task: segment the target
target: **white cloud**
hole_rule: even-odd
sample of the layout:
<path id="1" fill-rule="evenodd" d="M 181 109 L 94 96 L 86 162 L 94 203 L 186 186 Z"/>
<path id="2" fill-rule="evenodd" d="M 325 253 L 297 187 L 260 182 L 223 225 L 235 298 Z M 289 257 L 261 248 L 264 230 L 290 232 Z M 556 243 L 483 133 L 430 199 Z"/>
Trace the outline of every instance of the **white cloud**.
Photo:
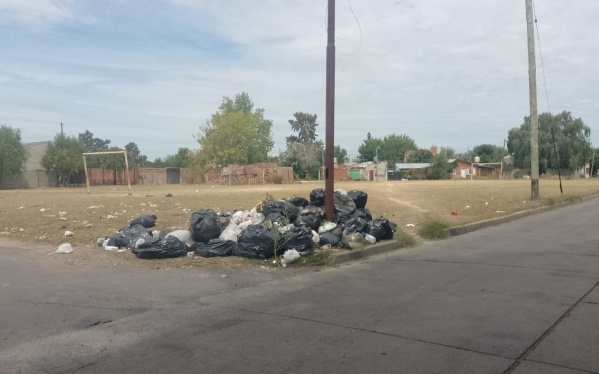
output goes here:
<path id="1" fill-rule="evenodd" d="M 73 0 L 0 0 L 0 20 L 3 19 L 11 20 L 31 26 L 44 26 L 50 24 L 60 23 L 74 19 L 74 14 L 72 10 Z"/>

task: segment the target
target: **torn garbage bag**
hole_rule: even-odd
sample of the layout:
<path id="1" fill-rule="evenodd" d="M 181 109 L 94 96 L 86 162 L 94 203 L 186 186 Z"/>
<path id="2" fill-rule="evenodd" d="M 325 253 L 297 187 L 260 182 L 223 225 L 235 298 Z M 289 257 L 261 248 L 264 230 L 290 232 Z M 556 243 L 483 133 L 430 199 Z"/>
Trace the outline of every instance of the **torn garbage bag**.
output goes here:
<path id="1" fill-rule="evenodd" d="M 152 215 L 141 215 L 133 219 L 130 223 L 130 227 L 132 227 L 136 225 L 140 225 L 144 227 L 145 228 L 151 228 L 155 226 L 156 224 L 156 219 L 157 219 L 156 215 L 150 214 Z"/>
<path id="2" fill-rule="evenodd" d="M 336 218 L 338 223 L 343 223 L 349 219 L 357 208 L 353 200 L 349 197 L 345 191 L 339 189 L 334 192 L 334 205 Z"/>
<path id="3" fill-rule="evenodd" d="M 367 233 L 372 236 L 378 241 L 383 240 L 392 240 L 398 226 L 396 224 L 389 222 L 389 220 L 385 218 L 380 218 L 372 221 L 369 226 Z"/>
<path id="4" fill-rule="evenodd" d="M 294 249 L 298 251 L 301 255 L 311 254 L 313 250 L 312 230 L 306 226 L 300 226 L 296 227 L 292 227 L 284 233 L 279 241 L 279 246 L 276 251 L 283 253 L 288 250 Z"/>
<path id="5" fill-rule="evenodd" d="M 268 218 L 269 215 L 273 213 L 278 213 L 289 220 L 289 222 L 294 222 L 296 219 L 299 211 L 298 207 L 286 201 L 282 200 L 274 200 L 272 201 L 267 201 L 263 206 L 263 212 L 264 216 Z"/>
<path id="6" fill-rule="evenodd" d="M 310 204 L 319 207 L 324 207 L 325 203 L 325 190 L 321 188 L 317 188 L 317 189 L 312 190 L 310 194 Z"/>
<path id="7" fill-rule="evenodd" d="M 295 225 L 298 226 L 305 225 L 309 227 L 313 230 L 318 230 L 322 222 L 322 217 L 324 213 L 322 208 L 314 206 L 308 206 L 303 208 L 299 211 L 299 215 L 296 221 L 295 220 Z"/>

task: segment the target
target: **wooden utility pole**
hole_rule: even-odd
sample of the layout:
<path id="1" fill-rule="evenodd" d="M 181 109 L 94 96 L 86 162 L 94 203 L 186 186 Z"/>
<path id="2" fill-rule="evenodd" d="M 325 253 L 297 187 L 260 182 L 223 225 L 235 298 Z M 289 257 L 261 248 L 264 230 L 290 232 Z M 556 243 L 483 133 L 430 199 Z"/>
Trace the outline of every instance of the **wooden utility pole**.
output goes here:
<path id="1" fill-rule="evenodd" d="M 530 144 L 531 150 L 530 154 L 531 160 L 531 200 L 537 200 L 539 196 L 539 163 L 538 140 L 538 123 L 537 100 L 536 71 L 533 16 L 532 0 L 525 0 L 526 10 L 527 29 L 528 49 L 529 77 L 530 122 L 531 124 L 530 133 Z"/>
<path id="2" fill-rule="evenodd" d="M 327 220 L 334 222 L 334 127 L 335 84 L 335 0 L 328 0 L 328 21 L 326 57 L 326 121 L 325 154 L 325 215 Z"/>
<path id="3" fill-rule="evenodd" d="M 64 126 L 62 122 L 60 123 L 61 129 L 61 135 L 63 135 L 64 134 L 63 130 L 63 126 Z"/>

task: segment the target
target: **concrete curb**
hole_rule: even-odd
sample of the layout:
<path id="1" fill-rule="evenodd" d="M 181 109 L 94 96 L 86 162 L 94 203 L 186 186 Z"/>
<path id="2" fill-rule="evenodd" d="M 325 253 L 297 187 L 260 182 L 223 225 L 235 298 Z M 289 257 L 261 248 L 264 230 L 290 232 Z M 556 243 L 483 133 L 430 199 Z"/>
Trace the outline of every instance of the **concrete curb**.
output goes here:
<path id="1" fill-rule="evenodd" d="M 329 264 L 332 265 L 336 265 L 347 262 L 360 259 L 371 256 L 389 252 L 402 248 L 403 246 L 401 243 L 395 240 L 391 240 L 387 241 L 384 241 L 371 245 L 359 250 L 345 250 L 342 252 L 332 254 Z"/>
<path id="2" fill-rule="evenodd" d="M 567 206 L 583 202 L 589 200 L 599 198 L 599 195 L 592 195 L 583 198 L 579 201 L 571 202 L 564 202 L 549 206 L 542 207 L 514 213 L 501 217 L 485 220 L 450 228 L 446 230 L 449 237 L 468 233 L 485 228 L 494 226 L 513 221 L 522 218 L 558 209 Z M 343 252 L 333 253 L 330 260 L 329 265 L 336 265 L 364 258 L 389 252 L 400 249 L 404 247 L 400 242 L 393 240 L 381 242 L 371 245 L 359 250 L 344 250 Z"/>
<path id="3" fill-rule="evenodd" d="M 526 217 L 558 209 L 567 206 L 579 203 L 599 197 L 599 195 L 593 195 L 588 197 L 582 198 L 578 201 L 570 202 L 564 202 L 549 206 L 546 206 L 514 213 L 504 216 L 463 225 L 450 228 L 446 230 L 448 236 L 455 236 L 464 234 L 485 228 L 494 226 L 509 222 Z"/>

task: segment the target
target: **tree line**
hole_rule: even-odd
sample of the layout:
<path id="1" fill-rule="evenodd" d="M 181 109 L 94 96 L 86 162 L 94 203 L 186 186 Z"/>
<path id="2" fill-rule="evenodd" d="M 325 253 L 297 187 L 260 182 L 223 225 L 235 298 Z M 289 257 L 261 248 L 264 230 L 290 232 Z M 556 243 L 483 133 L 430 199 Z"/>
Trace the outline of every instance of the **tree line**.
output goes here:
<path id="1" fill-rule="evenodd" d="M 111 140 L 98 138 L 89 130 L 74 137 L 60 133 L 50 142 L 41 164 L 46 170 L 56 172 L 62 180 L 67 181 L 83 169 L 82 152 L 127 151 L 130 167 L 189 167 L 202 173 L 210 169 L 219 169 L 232 164 L 251 164 L 265 162 L 276 162 L 282 166 L 292 167 L 295 174 L 302 178 L 315 178 L 324 162 L 324 143 L 317 136 L 317 115 L 305 112 L 295 112 L 289 121 L 290 135 L 286 137 L 286 148 L 276 156 L 270 155 L 274 145 L 271 120 L 267 119 L 263 108 L 256 108 L 247 93 L 243 92 L 231 98 L 225 96 L 217 110 L 199 129 L 195 135 L 199 146 L 197 150 L 181 148 L 174 154 L 150 161 L 133 141 L 122 147 L 111 146 Z M 477 155 L 482 163 L 501 162 L 506 155 L 511 154 L 516 167 L 526 169 L 530 166 L 530 118 L 525 116 L 523 124 L 508 131 L 507 148 L 491 144 L 480 144 L 461 154 L 455 152 L 452 147 L 442 146 L 435 150 L 418 147 L 414 139 L 404 134 L 391 134 L 376 138 L 368 132 L 358 149 L 358 154 L 352 161 L 361 162 L 376 161 L 386 161 L 392 170 L 397 163 L 431 163 L 431 178 L 437 179 L 450 178 L 452 169 L 446 162 L 455 158 L 472 162 Z M 564 169 L 575 170 L 585 165 L 599 151 L 591 147 L 590 136 L 591 131 L 581 118 L 574 118 L 570 112 L 565 111 L 558 114 L 542 113 L 539 117 L 539 151 L 541 172 L 558 167 Z M 20 130 L 2 124 L 0 128 L 0 178 L 17 175 L 22 171 L 28 155 L 22 142 Z M 88 167 L 106 169 L 116 171 L 125 169 L 124 161 L 120 154 L 89 158 Z M 347 150 L 336 144 L 334 151 L 337 163 L 342 165 L 349 161 Z"/>

